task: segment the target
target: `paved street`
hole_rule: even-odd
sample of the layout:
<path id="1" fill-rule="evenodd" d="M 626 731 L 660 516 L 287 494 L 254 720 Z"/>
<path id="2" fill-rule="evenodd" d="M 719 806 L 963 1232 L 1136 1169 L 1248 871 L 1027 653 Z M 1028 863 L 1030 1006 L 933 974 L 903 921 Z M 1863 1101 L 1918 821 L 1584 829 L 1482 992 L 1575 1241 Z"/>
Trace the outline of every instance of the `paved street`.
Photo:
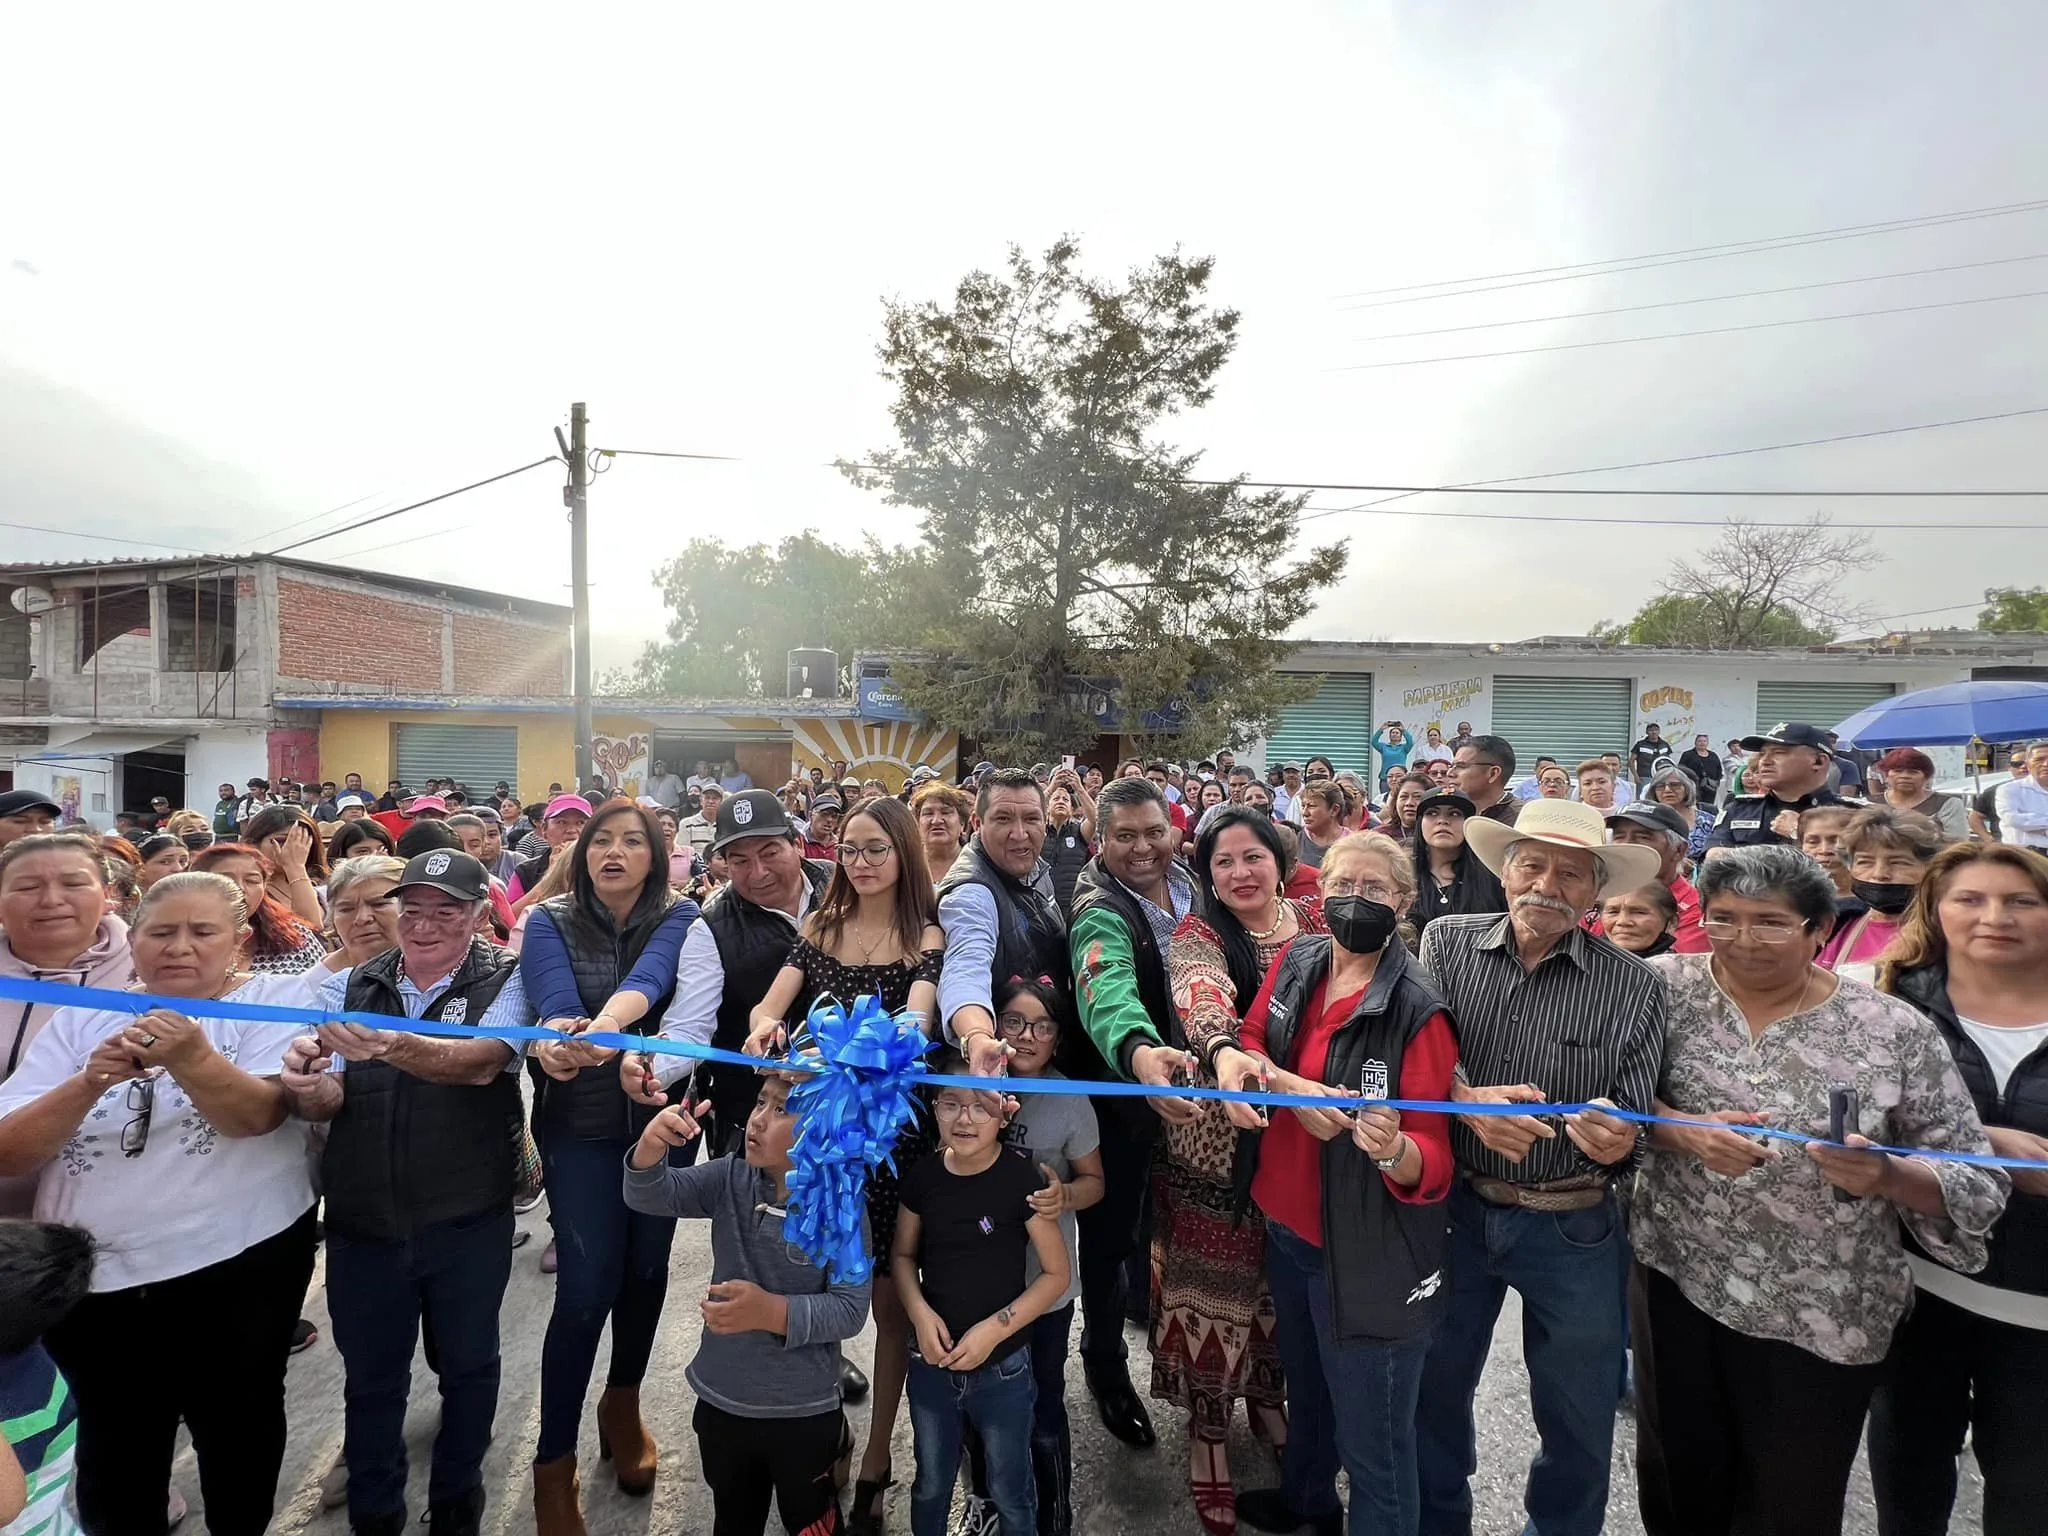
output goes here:
<path id="1" fill-rule="evenodd" d="M 663 1473 L 650 1500 L 628 1499 L 605 1478 L 596 1458 L 594 1429 L 587 1420 L 581 1451 L 587 1519 L 594 1536 L 708 1532 L 711 1515 L 688 1426 L 692 1400 L 682 1372 L 698 1341 L 699 1321 L 693 1306 L 708 1266 L 708 1227 L 686 1223 L 678 1229 L 669 1306 L 645 1393 L 650 1426 L 663 1452 Z M 1101 1432 L 1075 1366 L 1069 1374 L 1069 1405 L 1075 1429 L 1075 1496 L 1081 1536 L 1144 1532 L 1201 1536 L 1186 1493 L 1177 1415 L 1159 1413 L 1163 1444 L 1148 1453 L 1128 1450 Z M 486 1468 L 490 1495 L 485 1530 L 495 1533 L 532 1531 L 529 1461 L 537 1423 L 538 1360 L 554 1282 L 536 1269 L 547 1232 L 544 1207 L 521 1220 L 533 1239 L 517 1253 L 503 1316 L 505 1373 L 496 1444 Z M 290 1363 L 291 1440 L 281 1486 L 276 1531 L 311 1536 L 345 1536 L 345 1512 L 320 1512 L 316 1485 L 341 1445 L 341 1362 L 328 1337 L 318 1274 L 307 1314 L 322 1328 L 322 1341 Z M 1534 1440 L 1527 1424 L 1518 1321 L 1511 1301 L 1481 1397 L 1480 1533 L 1512 1536 L 1521 1529 L 1520 1486 Z M 420 1360 L 408 1435 L 414 1452 L 413 1508 L 424 1506 L 425 1460 L 436 1418 L 432 1379 Z M 1633 1502 L 1631 1422 L 1623 1417 L 1616 1450 L 1616 1494 L 1607 1527 L 1608 1536 L 1640 1536 Z M 904 1486 L 893 1496 L 891 1530 L 906 1533 L 912 1456 L 907 1412 L 899 1418 L 894 1463 Z M 1273 1464 L 1241 1428 L 1232 1457 L 1242 1483 L 1261 1486 L 1274 1480 Z M 1860 1472 L 1847 1529 L 1854 1536 L 1873 1536 L 1868 1487 Z M 188 1452 L 182 1455 L 175 1478 L 194 1507 L 188 1530 L 202 1530 L 196 1474 Z M 1978 1529 L 1974 1478 L 1953 1527 L 1958 1534 Z M 867 1365 L 871 1340 L 864 1336 L 853 1351 Z M 1131 1334 L 1143 1385 L 1143 1339 Z M 866 1413 L 855 1411 L 856 1434 L 865 1439 Z"/>

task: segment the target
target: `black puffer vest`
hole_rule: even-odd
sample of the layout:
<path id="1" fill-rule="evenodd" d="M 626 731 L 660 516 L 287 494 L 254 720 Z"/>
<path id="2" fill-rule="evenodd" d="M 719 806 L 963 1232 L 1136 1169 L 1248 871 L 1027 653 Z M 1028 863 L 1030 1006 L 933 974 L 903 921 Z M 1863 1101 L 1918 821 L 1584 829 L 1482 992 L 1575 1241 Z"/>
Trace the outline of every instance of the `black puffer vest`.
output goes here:
<path id="1" fill-rule="evenodd" d="M 1935 964 L 1899 972 L 1891 990 L 1930 1018 L 1945 1040 L 1982 1123 L 2048 1137 L 2048 1046 L 2037 1050 L 2016 1068 L 2001 1094 L 1986 1058 L 1962 1028 L 1948 995 L 1946 966 Z M 2031 1194 L 2013 1187 L 2003 1214 L 1990 1235 L 1987 1267 L 1968 1277 L 1982 1285 L 2034 1295 L 2048 1295 L 2048 1197 Z M 1908 1245 L 1921 1252 L 1907 1233 Z"/>
<path id="2" fill-rule="evenodd" d="M 702 918 L 710 927 L 718 949 L 723 980 L 712 1044 L 725 1050 L 740 1051 L 749 1030 L 749 1013 L 763 1001 L 795 942 L 797 930 L 789 915 L 765 908 L 741 896 L 728 883 L 706 901 Z M 758 1093 L 758 1074 L 743 1068 L 708 1062 L 696 1071 L 700 1094 L 711 1099 L 719 1124 L 718 1146 L 726 1145 L 728 1135 L 748 1119 Z M 830 865 L 806 860 L 802 867 L 814 907 L 829 880 Z"/>
<path id="3" fill-rule="evenodd" d="M 1080 872 L 1091 862 L 1092 854 L 1079 820 L 1071 820 L 1049 831 L 1044 850 L 1055 901 L 1060 912 L 1071 919 L 1074 890 Z"/>
<path id="4" fill-rule="evenodd" d="M 1098 858 L 1089 862 L 1076 879 L 1072 911 L 1075 919 L 1098 907 L 1115 914 L 1130 932 L 1137 991 L 1161 1043 L 1180 1044 L 1183 1038 L 1170 993 L 1167 958 L 1137 897 L 1103 868 Z M 1072 1079 L 1103 1081 L 1128 1080 L 1123 1072 L 1105 1060 L 1088 1031 L 1077 1026 L 1062 1030 L 1058 1056 L 1059 1070 Z M 1157 1139 L 1162 1121 L 1142 1098 L 1112 1097 L 1096 1101 L 1098 1120 L 1117 1124 L 1126 1136 L 1143 1142 Z"/>
<path id="5" fill-rule="evenodd" d="M 368 1240 L 395 1241 L 423 1228 L 510 1209 L 518 1166 L 523 1110 L 516 1074 L 505 1071 L 481 1087 L 430 1084 L 383 1061 L 349 1062 L 344 1065 L 344 1108 L 331 1124 L 321 1161 L 327 1221 L 336 1231 Z M 426 1020 L 479 1022 L 517 969 L 512 952 L 478 941 L 458 969 L 449 988 L 425 1011 Z M 353 969 L 346 988 L 346 1009 L 400 1016 L 406 1012 L 398 986 L 400 951 L 395 948 Z"/>
<path id="6" fill-rule="evenodd" d="M 1322 1240 L 1333 1330 L 1343 1343 L 1406 1339 L 1429 1331 L 1447 1301 L 1448 1218 L 1445 1204 L 1410 1205 L 1392 1197 L 1380 1172 L 1346 1135 L 1321 1144 Z M 1369 1076 L 1373 1094 L 1398 1098 L 1404 1048 L 1444 1006 L 1397 937 L 1389 940 L 1360 1004 L 1331 1040 L 1321 1082 L 1358 1094 Z M 1302 1020 L 1329 969 L 1332 941 L 1327 935 L 1302 935 L 1286 950 L 1270 997 L 1266 1054 L 1275 1062 L 1293 1071 L 1293 1050 Z"/>
<path id="7" fill-rule="evenodd" d="M 997 912 L 996 948 L 991 970 L 992 984 L 999 985 L 1013 976 L 1050 977 L 1063 995 L 1071 994 L 1071 966 L 1067 951 L 1066 920 L 1052 898 L 1035 883 L 1047 873 L 1043 864 L 1034 873 L 1034 882 L 1021 881 L 1000 870 L 986 855 L 978 835 L 970 840 L 938 887 L 939 898 L 968 885 L 979 885 L 990 892 Z"/>
<path id="8" fill-rule="evenodd" d="M 672 905 L 651 905 L 634 913 L 622 930 L 601 904 L 588 911 L 569 893 L 540 903 L 562 938 L 585 1017 L 594 1017 L 632 971 L 653 932 L 670 916 Z M 580 1069 L 574 1077 L 562 1082 L 536 1070 L 535 1076 L 541 1136 L 579 1140 L 635 1139 L 658 1111 L 626 1098 L 616 1059 Z M 673 995 L 673 975 L 667 989 L 626 1033 L 655 1034 Z"/>

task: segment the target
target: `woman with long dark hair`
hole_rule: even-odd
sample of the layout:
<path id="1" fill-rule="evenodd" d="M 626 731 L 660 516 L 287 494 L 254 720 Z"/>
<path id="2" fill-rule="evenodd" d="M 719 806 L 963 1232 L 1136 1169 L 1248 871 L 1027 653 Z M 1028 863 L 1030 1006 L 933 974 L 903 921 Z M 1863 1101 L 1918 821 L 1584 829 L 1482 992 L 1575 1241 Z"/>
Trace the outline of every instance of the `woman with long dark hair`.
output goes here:
<path id="1" fill-rule="evenodd" d="M 763 1055 L 786 1047 L 789 1031 L 820 998 L 831 997 L 850 1009 L 859 996 L 876 996 L 892 1013 L 907 1009 L 932 1034 L 944 938 L 918 826 L 904 806 L 890 797 L 863 801 L 844 821 L 831 880 L 761 1004 L 752 1011 L 748 1052 Z M 890 1444 L 908 1373 L 910 1324 L 892 1278 L 878 1266 L 871 1291 L 876 1333 L 869 1437 L 861 1460 L 848 1530 L 877 1530 L 885 1491 L 893 1483 Z M 930 1127 L 921 1120 L 898 1139 L 894 1171 L 882 1166 L 871 1172 L 866 1195 L 872 1254 L 890 1253 L 898 1214 L 898 1178 L 929 1145 Z"/>
<path id="2" fill-rule="evenodd" d="M 1197 1515 L 1208 1530 L 1226 1536 L 1236 1527 L 1235 1496 L 1225 1448 L 1235 1400 L 1243 1398 L 1254 1434 L 1277 1449 L 1286 1443 L 1285 1394 L 1264 1261 L 1266 1236 L 1263 1218 L 1236 1198 L 1234 1176 L 1239 1137 L 1220 1103 L 1209 1100 L 1188 1124 L 1168 1123 L 1153 1175 L 1152 1397 L 1187 1409 L 1190 1440 L 1190 1480 Z M 1192 867 L 1197 887 L 1196 908 L 1175 928 L 1168 950 L 1169 985 L 1177 1026 L 1172 1044 L 1195 1055 L 1198 1086 L 1215 1087 L 1212 1056 L 1222 1044 L 1236 1044 L 1239 1027 L 1275 958 L 1299 932 L 1325 932 L 1317 900 L 1291 901 L 1281 891 L 1288 859 L 1270 818 L 1259 811 L 1232 806 L 1218 812 L 1198 841 Z"/>
<path id="3" fill-rule="evenodd" d="M 252 816 L 243 830 L 243 841 L 262 852 L 269 862 L 268 885 L 270 895 L 304 922 L 317 928 L 325 924 L 324 887 L 330 867 L 329 858 L 312 817 L 301 807 L 294 805 L 271 805 Z"/>
<path id="4" fill-rule="evenodd" d="M 257 974 L 300 974 L 322 963 L 327 952 L 319 931 L 270 893 L 274 868 L 265 854 L 246 843 L 217 843 L 193 854 L 191 869 L 225 876 L 240 887 L 248 917 L 244 952 L 245 968 Z"/>
<path id="5" fill-rule="evenodd" d="M 1454 790 L 1436 790 L 1424 796 L 1417 808 L 1416 833 L 1410 844 L 1419 895 L 1410 915 L 1418 935 L 1432 918 L 1448 914 L 1503 913 L 1508 907 L 1499 879 L 1482 864 L 1466 843 L 1465 823 L 1476 812 L 1472 800 Z"/>
<path id="6" fill-rule="evenodd" d="M 541 1071 L 535 1117 L 558 1259 L 556 1293 L 542 1354 L 540 1422 L 534 1469 L 537 1536 L 578 1536 L 583 1529 L 575 1454 L 580 1422 L 601 1336 L 610 1323 L 612 1355 L 597 1413 L 600 1455 L 611 1460 L 621 1490 L 636 1497 L 652 1491 L 659 1455 L 641 1417 L 639 1396 L 665 1298 L 674 1221 L 628 1209 L 621 1175 L 627 1152 L 656 1111 L 627 1099 L 614 1049 L 578 1041 L 583 1032 L 651 1033 L 674 993 L 680 944 L 699 910 L 670 892 L 667 851 L 659 822 L 647 807 L 619 800 L 598 808 L 567 855 L 568 890 L 530 908 L 520 959 L 522 982 L 542 1021 L 564 1037 L 531 1048 Z"/>
<path id="7" fill-rule="evenodd" d="M 2043 1382 L 2048 1380 L 2048 1163 L 2038 1169 L 2015 1169 L 2004 1214 L 1989 1235 L 1989 1262 L 1970 1274 L 1916 1246 L 1906 1251 L 1917 1294 L 1892 1346 L 1892 1374 L 1876 1392 L 1867 1440 L 1880 1531 L 1887 1536 L 1948 1531 L 1966 1439 L 1984 1481 L 1983 1536 L 2014 1536 L 2039 1529 L 2048 1503 L 2048 1421 L 2041 1412 Z M 2048 1160 L 2048 859 L 2033 850 L 2002 844 L 1956 843 L 1935 855 L 1893 944 L 1878 966 L 1878 988 L 1915 1006 L 1941 1034 L 1996 1154 Z"/>
<path id="8" fill-rule="evenodd" d="M 379 855 L 396 855 L 396 842 L 391 833 L 378 822 L 365 818 L 350 821 L 344 821 L 337 824 L 325 850 L 330 867 L 351 858 Z"/>

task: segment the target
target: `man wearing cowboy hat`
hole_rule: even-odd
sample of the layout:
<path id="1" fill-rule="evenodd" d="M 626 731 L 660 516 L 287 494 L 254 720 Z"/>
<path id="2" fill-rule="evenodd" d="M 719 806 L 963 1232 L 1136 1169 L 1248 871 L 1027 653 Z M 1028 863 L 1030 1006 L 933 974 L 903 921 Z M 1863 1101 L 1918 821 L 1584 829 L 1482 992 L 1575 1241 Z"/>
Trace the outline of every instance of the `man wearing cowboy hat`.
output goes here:
<path id="1" fill-rule="evenodd" d="M 1524 1494 L 1531 1528 L 1545 1536 L 1599 1536 L 1605 1520 L 1614 1417 L 1625 1339 L 1622 1283 L 1629 1252 L 1611 1185 L 1636 1154 L 1637 1125 L 1591 1110 L 1563 1117 L 1473 1113 L 1452 1122 L 1452 1144 L 1460 1176 L 1450 1195 L 1449 1304 L 1426 1361 L 1418 1411 L 1418 1460 L 1423 1532 L 1472 1530 L 1473 1402 L 1505 1293 L 1512 1287 L 1522 1299 L 1531 1408 L 1542 1445 Z M 1658 877 L 1661 860 L 1653 847 L 1608 843 L 1600 812 L 1576 801 L 1538 800 L 1523 806 L 1514 826 L 1472 816 L 1465 833 L 1476 858 L 1501 878 L 1509 913 L 1443 916 L 1426 927 L 1419 956 L 1457 1022 L 1461 1061 L 1451 1097 L 1475 1105 L 1597 1103 L 1648 1112 L 1657 1085 L 1665 1023 L 1663 987 L 1650 967 L 1580 927 L 1580 918 L 1603 894 L 1637 889 Z"/>

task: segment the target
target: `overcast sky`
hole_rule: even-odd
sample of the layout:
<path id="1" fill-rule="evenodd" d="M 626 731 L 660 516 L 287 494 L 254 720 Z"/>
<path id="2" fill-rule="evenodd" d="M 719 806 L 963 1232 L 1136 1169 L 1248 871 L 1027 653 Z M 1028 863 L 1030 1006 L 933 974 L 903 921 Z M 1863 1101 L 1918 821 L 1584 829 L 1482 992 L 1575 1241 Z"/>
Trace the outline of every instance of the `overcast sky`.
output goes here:
<path id="1" fill-rule="evenodd" d="M 463 6 L 29 8 L 10 15 L 0 172 L 0 518 L 69 532 L 0 531 L 9 558 L 249 551 L 539 458 L 572 398 L 590 402 L 594 443 L 741 455 L 739 466 L 622 460 L 592 491 L 599 664 L 626 660 L 662 621 L 648 572 L 694 534 L 910 538 L 913 525 L 818 466 L 887 442 L 886 393 L 873 360 L 883 294 L 943 298 L 963 272 L 1074 231 L 1091 266 L 1113 272 L 1175 245 L 1218 258 L 1217 297 L 1243 310 L 1243 341 L 1209 410 L 1172 428 L 1213 470 L 1274 479 L 1440 484 L 1707 452 L 2048 405 L 2048 298 L 1640 344 L 1378 370 L 1358 365 L 2048 289 L 2048 259 L 1780 295 L 1390 342 L 1370 337 L 2048 253 L 2048 211 L 1359 311 L 1355 293 L 2048 198 L 2039 76 L 2048 12 L 2028 4 L 1132 5 L 1078 5 Z M 1319 519 L 1304 534 L 1352 537 L 1352 572 L 1305 628 L 1320 638 L 1508 640 L 1624 616 L 1708 529 L 1466 521 L 1378 510 Z M 1830 488 L 2048 486 L 2048 416 L 1569 482 L 1588 485 Z M 307 549 L 305 554 L 567 601 L 559 477 L 546 470 Z M 1984 586 L 2048 574 L 2048 532 L 1936 530 L 1878 534 L 1886 562 L 1853 589 L 1884 615 L 1972 602 Z M 1813 504 L 1439 496 L 1400 502 L 1402 511 L 1628 518 L 1801 517 Z M 1842 522 L 2048 524 L 2044 501 L 1835 503 Z"/>

